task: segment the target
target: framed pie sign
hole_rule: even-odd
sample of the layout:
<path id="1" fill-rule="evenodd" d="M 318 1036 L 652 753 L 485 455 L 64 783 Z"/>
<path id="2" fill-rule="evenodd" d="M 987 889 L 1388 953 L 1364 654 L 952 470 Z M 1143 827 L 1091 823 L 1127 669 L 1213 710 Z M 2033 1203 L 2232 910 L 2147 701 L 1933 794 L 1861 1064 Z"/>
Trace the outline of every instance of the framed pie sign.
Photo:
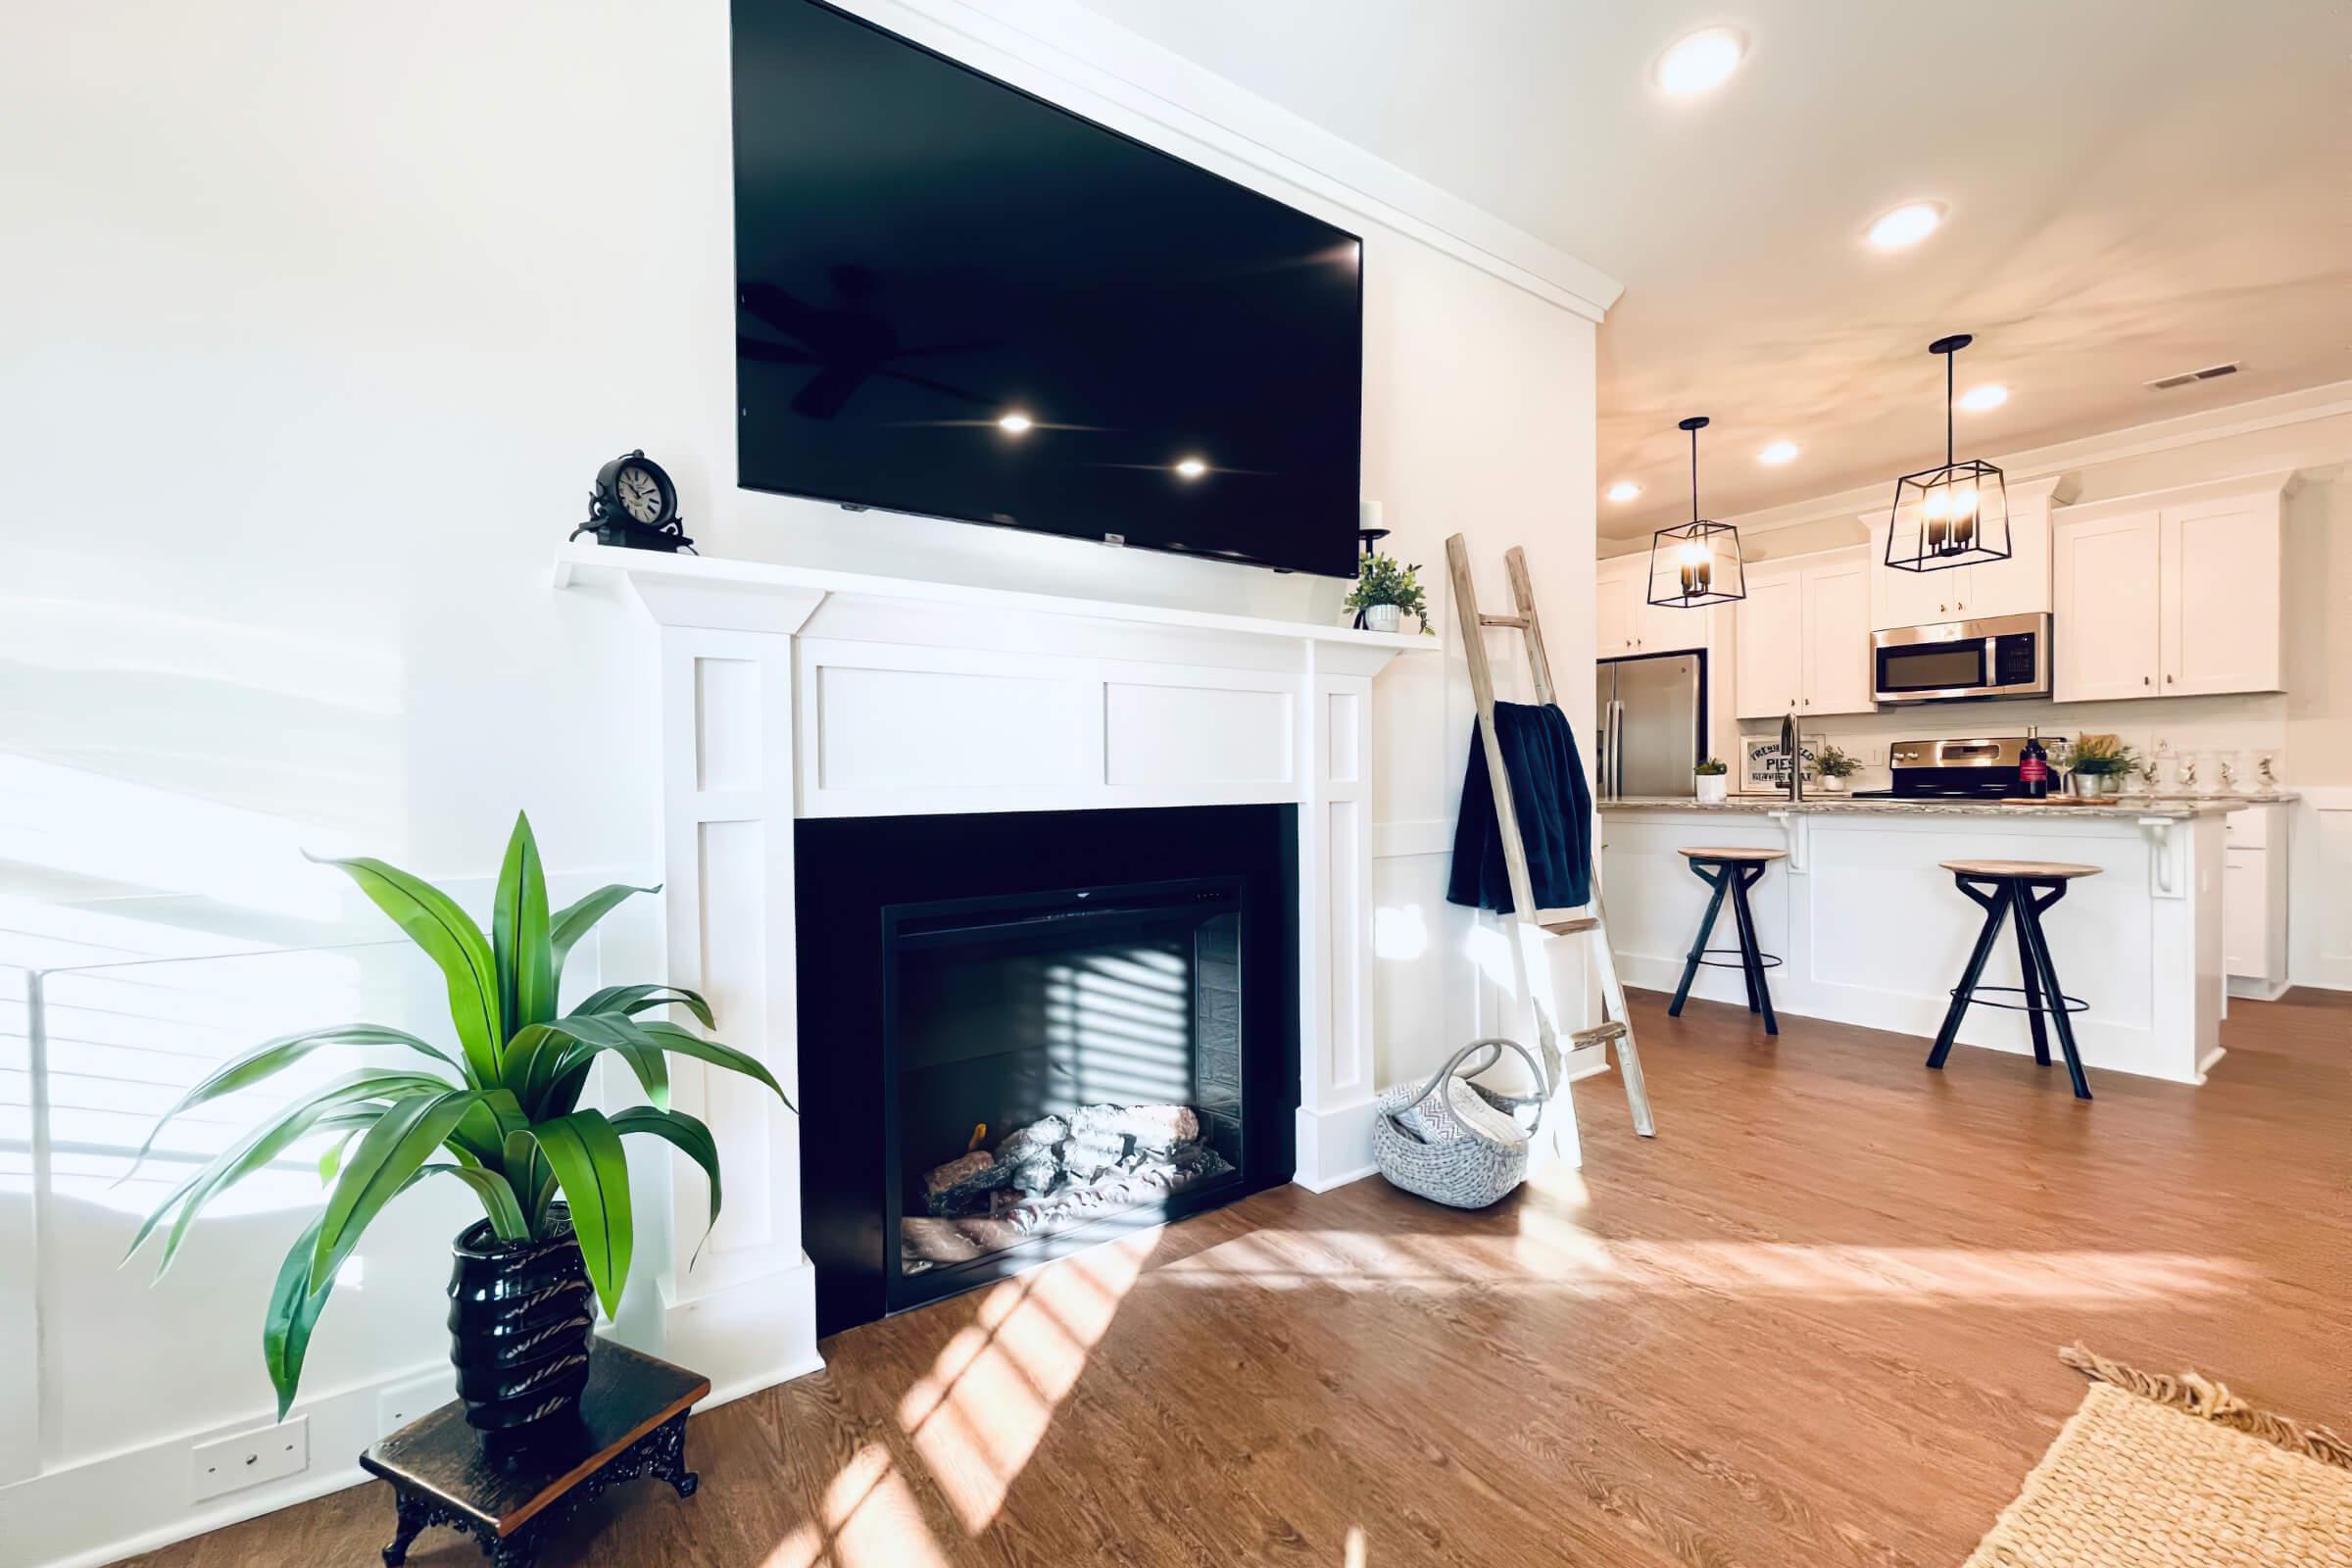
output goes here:
<path id="1" fill-rule="evenodd" d="M 1785 795 L 1788 790 L 1787 761 L 1778 734 L 1741 736 L 1740 757 L 1736 778 L 1737 792 L 1743 794 Z M 1823 736 L 1806 734 L 1800 738 L 1799 747 L 1804 779 L 1809 785 L 1819 777 L 1813 761 L 1823 744 Z"/>

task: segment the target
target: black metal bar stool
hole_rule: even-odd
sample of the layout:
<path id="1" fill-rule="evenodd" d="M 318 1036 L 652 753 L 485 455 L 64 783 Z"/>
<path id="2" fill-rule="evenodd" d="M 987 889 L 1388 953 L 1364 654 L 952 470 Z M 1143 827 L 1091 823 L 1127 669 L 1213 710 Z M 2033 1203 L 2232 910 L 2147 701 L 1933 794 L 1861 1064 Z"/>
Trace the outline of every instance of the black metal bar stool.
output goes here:
<path id="1" fill-rule="evenodd" d="M 2073 863 L 2009 860 L 1957 860 L 1940 862 L 1940 868 L 1952 872 L 1961 891 L 1986 910 L 1986 917 L 1926 1065 L 1940 1070 L 1949 1054 L 1962 1019 L 1972 1002 L 2029 1013 L 2035 1062 L 2050 1064 L 2045 1019 L 2055 1027 L 2077 1099 L 2092 1099 L 2071 1026 L 2071 1013 L 2086 1010 L 2086 1002 L 2067 996 L 2059 985 L 2041 924 L 2041 913 L 2063 897 L 2071 880 L 2099 874 L 2100 867 Z M 2014 911 L 2023 986 L 1988 986 L 1981 983 L 1982 973 L 1998 940 L 2004 918 Z M 1984 1001 L 1981 992 L 2022 996 L 2022 1002 Z"/>
<path id="2" fill-rule="evenodd" d="M 1785 858 L 1784 851 L 1731 847 L 1680 848 L 1692 872 L 1714 889 L 1706 912 L 1699 927 L 1668 1013 L 1679 1017 L 1698 966 L 1741 968 L 1749 1011 L 1762 1013 L 1766 1034 L 1778 1035 L 1777 1021 L 1764 970 L 1782 965 L 1781 956 L 1760 953 L 1747 892 L 1765 874 L 1770 862 Z M 1706 945 L 1728 894 L 1734 909 L 1739 940 L 1738 948 L 1710 949 Z"/>

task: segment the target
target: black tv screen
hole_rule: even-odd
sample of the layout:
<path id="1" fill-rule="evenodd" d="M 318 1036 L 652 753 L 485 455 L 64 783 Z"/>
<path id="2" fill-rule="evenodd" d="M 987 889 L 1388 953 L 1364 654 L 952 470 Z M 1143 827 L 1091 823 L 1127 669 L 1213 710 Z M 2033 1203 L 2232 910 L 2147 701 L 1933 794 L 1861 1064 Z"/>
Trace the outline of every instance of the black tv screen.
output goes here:
<path id="1" fill-rule="evenodd" d="M 1361 351 L 1360 243 L 1353 235 L 810 0 L 734 0 L 733 38 L 740 484 L 752 489 L 1337 575 L 1352 574 L 1359 479 Z"/>

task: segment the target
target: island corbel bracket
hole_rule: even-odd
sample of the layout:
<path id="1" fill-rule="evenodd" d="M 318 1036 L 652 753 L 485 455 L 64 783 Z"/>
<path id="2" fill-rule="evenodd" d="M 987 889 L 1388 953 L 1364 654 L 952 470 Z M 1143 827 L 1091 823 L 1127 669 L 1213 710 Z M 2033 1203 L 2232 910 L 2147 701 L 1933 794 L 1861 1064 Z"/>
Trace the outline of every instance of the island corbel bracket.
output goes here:
<path id="1" fill-rule="evenodd" d="M 2176 818 L 2144 815 L 2137 818 L 2137 824 L 2148 837 L 2151 856 L 2151 878 L 2154 897 L 2177 900 L 2185 896 L 2180 880 L 2175 873 L 2175 855 L 2172 839 Z"/>
<path id="2" fill-rule="evenodd" d="M 1788 842 L 1787 871 L 1791 874 L 1803 874 L 1809 871 L 1809 835 L 1807 831 L 1808 815 L 1791 809 L 1770 809 L 1765 814 L 1781 823 Z"/>

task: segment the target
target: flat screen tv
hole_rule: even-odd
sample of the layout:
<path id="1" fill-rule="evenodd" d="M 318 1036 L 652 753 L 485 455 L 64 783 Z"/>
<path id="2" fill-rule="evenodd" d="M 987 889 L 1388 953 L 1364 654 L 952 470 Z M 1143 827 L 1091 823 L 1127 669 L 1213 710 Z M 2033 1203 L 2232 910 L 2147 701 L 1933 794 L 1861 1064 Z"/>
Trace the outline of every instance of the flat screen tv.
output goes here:
<path id="1" fill-rule="evenodd" d="M 733 62 L 739 480 L 745 488 L 1333 575 L 1352 573 L 1358 498 L 1361 387 L 1360 242 L 1351 234 L 810 0 L 734 0 Z"/>

